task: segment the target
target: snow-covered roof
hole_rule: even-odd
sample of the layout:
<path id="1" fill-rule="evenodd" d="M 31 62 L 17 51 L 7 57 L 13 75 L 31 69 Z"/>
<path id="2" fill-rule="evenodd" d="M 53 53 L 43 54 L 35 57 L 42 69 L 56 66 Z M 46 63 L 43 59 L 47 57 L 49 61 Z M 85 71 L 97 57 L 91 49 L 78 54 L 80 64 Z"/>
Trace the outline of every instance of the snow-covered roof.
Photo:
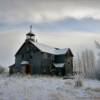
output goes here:
<path id="1" fill-rule="evenodd" d="M 23 61 L 20 63 L 24 65 L 25 64 L 29 64 L 29 62 L 27 61 Z"/>
<path id="2" fill-rule="evenodd" d="M 64 67 L 64 63 L 53 63 L 54 66 L 60 68 Z"/>
<path id="3" fill-rule="evenodd" d="M 68 48 L 64 48 L 62 49 L 57 49 L 55 50 L 55 54 L 59 55 L 60 54 L 65 54 L 68 50 Z"/>
<path id="4" fill-rule="evenodd" d="M 37 47 L 37 48 L 43 52 L 46 52 L 52 54 L 58 55 L 65 54 L 68 50 L 68 48 L 61 49 L 52 47 L 41 43 L 31 41 L 29 41 Z"/>

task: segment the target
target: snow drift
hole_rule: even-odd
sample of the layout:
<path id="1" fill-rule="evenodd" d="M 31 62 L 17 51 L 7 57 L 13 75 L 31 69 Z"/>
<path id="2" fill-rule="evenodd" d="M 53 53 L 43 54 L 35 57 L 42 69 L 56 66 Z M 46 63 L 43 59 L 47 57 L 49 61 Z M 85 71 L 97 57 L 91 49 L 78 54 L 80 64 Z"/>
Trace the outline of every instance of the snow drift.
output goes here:
<path id="1" fill-rule="evenodd" d="M 83 80 L 83 87 L 79 88 L 75 88 L 74 85 L 75 81 L 70 79 L 64 80 L 61 78 L 45 76 L 39 77 L 41 76 L 15 76 L 7 77 L 9 76 L 0 75 L 0 100 L 92 100 L 100 100 L 100 82 L 95 80 Z"/>

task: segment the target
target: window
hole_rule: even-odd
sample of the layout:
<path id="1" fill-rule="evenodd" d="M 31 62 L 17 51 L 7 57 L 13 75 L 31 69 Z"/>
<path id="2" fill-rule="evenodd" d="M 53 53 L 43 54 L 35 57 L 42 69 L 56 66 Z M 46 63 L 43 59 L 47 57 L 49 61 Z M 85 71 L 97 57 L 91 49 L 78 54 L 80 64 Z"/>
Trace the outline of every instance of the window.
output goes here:
<path id="1" fill-rule="evenodd" d="M 69 60 L 68 62 L 68 66 L 70 64 Z"/>
<path id="2" fill-rule="evenodd" d="M 48 56 L 45 52 L 43 55 L 44 59 L 47 59 Z"/>
<path id="3" fill-rule="evenodd" d="M 71 64 L 71 59 L 69 58 L 68 57 L 67 62 L 68 65 Z"/>
<path id="4" fill-rule="evenodd" d="M 28 53 L 29 53 L 30 50 L 28 46 L 26 49 L 27 54 Z"/>
<path id="5" fill-rule="evenodd" d="M 22 56 L 22 60 L 24 57 L 24 53 Z"/>
<path id="6" fill-rule="evenodd" d="M 30 54 L 29 59 L 32 59 L 32 55 L 31 56 Z"/>

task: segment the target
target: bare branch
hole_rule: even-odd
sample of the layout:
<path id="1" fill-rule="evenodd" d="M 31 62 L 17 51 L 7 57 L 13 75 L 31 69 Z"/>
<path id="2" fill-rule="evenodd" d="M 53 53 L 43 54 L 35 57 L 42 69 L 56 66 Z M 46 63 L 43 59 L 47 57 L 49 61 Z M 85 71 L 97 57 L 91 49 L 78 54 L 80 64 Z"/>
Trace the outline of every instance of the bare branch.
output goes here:
<path id="1" fill-rule="evenodd" d="M 96 48 L 99 49 L 100 49 L 100 43 L 97 41 L 95 41 Z"/>

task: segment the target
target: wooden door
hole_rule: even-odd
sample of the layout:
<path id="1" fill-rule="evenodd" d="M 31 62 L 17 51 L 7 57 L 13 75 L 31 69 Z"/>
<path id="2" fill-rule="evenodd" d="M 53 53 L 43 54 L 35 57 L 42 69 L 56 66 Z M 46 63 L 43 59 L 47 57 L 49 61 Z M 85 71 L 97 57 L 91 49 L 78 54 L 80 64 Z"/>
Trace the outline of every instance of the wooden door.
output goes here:
<path id="1" fill-rule="evenodd" d="M 25 68 L 26 74 L 30 74 L 31 76 L 32 72 L 32 66 L 30 65 L 26 65 L 26 70 Z"/>

